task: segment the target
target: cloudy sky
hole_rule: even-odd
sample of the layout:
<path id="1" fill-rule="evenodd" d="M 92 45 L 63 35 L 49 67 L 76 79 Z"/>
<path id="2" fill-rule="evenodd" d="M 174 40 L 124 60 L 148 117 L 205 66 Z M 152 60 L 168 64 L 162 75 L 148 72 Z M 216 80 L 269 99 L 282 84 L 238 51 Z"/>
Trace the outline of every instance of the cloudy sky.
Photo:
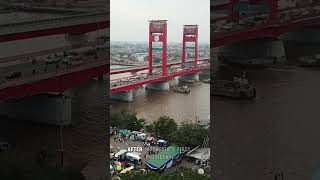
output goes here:
<path id="1" fill-rule="evenodd" d="M 182 25 L 187 24 L 199 24 L 199 43 L 210 43 L 210 0 L 110 0 L 110 7 L 111 11 L 110 18 L 110 29 L 111 41 L 130 41 L 147 42 L 148 38 L 148 20 L 164 19 L 168 20 L 168 42 L 182 42 Z"/>

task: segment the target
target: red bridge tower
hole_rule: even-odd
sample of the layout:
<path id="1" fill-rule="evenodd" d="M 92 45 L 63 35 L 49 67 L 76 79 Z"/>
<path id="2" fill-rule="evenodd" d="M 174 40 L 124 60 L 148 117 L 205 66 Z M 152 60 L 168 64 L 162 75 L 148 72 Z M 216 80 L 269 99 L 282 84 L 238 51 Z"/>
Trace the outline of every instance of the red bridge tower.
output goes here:
<path id="1" fill-rule="evenodd" d="M 198 67 L 197 66 L 198 48 L 198 25 L 184 25 L 183 28 L 183 33 L 182 56 L 182 65 L 185 65 L 186 51 L 186 42 L 193 42 L 195 43 L 194 52 L 194 68 Z"/>
<path id="2" fill-rule="evenodd" d="M 153 42 L 162 42 L 162 76 L 167 76 L 167 20 L 151 20 L 149 24 L 149 49 L 148 53 L 149 71 L 149 75 L 152 75 L 153 63 L 153 55 Z"/>

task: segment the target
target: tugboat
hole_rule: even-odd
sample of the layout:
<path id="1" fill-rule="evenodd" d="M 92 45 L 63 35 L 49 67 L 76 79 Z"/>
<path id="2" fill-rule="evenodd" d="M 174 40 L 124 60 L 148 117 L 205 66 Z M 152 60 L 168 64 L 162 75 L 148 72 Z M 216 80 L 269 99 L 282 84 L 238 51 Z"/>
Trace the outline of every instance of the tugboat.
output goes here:
<path id="1" fill-rule="evenodd" d="M 256 97 L 256 90 L 254 86 L 248 82 L 248 81 L 245 76 L 245 73 L 243 73 L 242 77 L 235 77 L 234 76 L 233 81 L 225 80 L 214 80 L 212 83 L 211 95 L 223 96 L 228 97 L 235 98 L 248 99 L 252 99 Z"/>
<path id="2" fill-rule="evenodd" d="M 175 92 L 184 93 L 190 93 L 191 92 L 190 88 L 187 87 L 187 85 L 182 85 L 184 86 L 175 86 L 174 89 Z"/>
<path id="3" fill-rule="evenodd" d="M 300 58 L 299 61 L 301 67 L 319 67 L 320 65 L 320 54 L 316 54 L 318 55 L 310 56 L 305 56 Z"/>

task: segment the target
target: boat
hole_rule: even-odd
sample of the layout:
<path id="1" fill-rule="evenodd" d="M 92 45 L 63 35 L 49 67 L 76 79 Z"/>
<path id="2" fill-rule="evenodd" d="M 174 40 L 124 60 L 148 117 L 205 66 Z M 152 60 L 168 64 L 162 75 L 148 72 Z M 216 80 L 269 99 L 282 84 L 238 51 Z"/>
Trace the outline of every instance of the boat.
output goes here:
<path id="1" fill-rule="evenodd" d="M 213 80 L 212 83 L 211 95 L 223 96 L 228 97 L 234 98 L 251 99 L 256 97 L 256 88 L 251 84 L 249 82 L 246 78 L 244 73 L 242 77 L 235 77 L 234 76 L 233 81 L 227 80 Z"/>
<path id="2" fill-rule="evenodd" d="M 316 54 L 318 55 L 310 56 L 304 56 L 300 58 L 299 57 L 299 62 L 301 67 L 316 67 L 320 66 L 320 54 Z"/>
<path id="3" fill-rule="evenodd" d="M 182 85 L 184 86 L 175 86 L 174 89 L 175 92 L 184 93 L 190 93 L 191 92 L 190 88 L 187 87 L 187 85 Z"/>

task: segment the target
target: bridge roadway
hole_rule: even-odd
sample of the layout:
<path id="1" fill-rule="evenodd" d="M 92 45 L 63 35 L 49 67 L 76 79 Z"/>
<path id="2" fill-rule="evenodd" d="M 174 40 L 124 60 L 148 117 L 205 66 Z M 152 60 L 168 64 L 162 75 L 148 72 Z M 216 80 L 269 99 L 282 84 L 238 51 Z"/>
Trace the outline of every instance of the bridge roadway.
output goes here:
<path id="1" fill-rule="evenodd" d="M 152 74 L 154 75 L 148 75 L 147 73 L 143 73 L 134 76 L 116 79 L 110 81 L 110 85 L 111 93 L 115 93 L 126 92 L 137 88 L 142 86 L 143 85 L 158 82 L 163 82 L 171 80 L 176 77 L 179 76 L 195 74 L 199 72 L 205 70 L 209 70 L 210 66 L 209 62 L 202 62 L 204 63 L 199 62 L 197 66 L 197 67 L 192 66 L 188 66 L 182 67 L 181 65 L 179 66 L 173 66 L 169 67 L 167 76 L 162 76 L 161 71 L 156 71 Z"/>
<path id="2" fill-rule="evenodd" d="M 36 20 L 22 22 L 18 22 L 14 23 L 10 22 L 0 24 L 0 42 L 5 42 L 45 36 L 61 34 L 74 34 L 78 35 L 102 29 L 109 28 L 109 18 L 108 14 L 104 12 L 99 12 L 95 13 L 89 12 L 91 13 L 83 13 L 72 15 L 68 15 L 60 17 L 50 18 L 46 19 Z"/>
<path id="3" fill-rule="evenodd" d="M 43 61 L 40 61 L 33 65 L 28 63 L 24 64 L 21 64 L 0 69 L 0 101 L 2 101 L 13 98 L 17 98 L 26 96 L 30 96 L 42 93 L 63 93 L 66 89 L 74 87 L 82 83 L 95 77 L 98 77 L 108 73 L 108 62 L 105 56 L 97 59 L 92 56 L 84 57 L 78 64 L 70 65 L 63 64 L 62 62 L 45 65 L 47 64 Z M 17 72 L 17 71 L 21 72 L 23 76 L 9 79 L 5 77 L 7 75 L 13 72 Z M 29 64 L 29 68 L 26 68 L 26 64 Z M 32 71 L 35 70 L 35 73 Z"/>
<path id="4" fill-rule="evenodd" d="M 272 22 L 267 19 L 261 20 L 257 20 L 254 25 L 247 25 L 244 23 L 248 20 L 258 16 L 265 16 L 269 14 L 257 14 L 249 16 L 244 16 L 239 18 L 239 23 L 231 23 L 219 24 L 219 22 L 225 21 L 229 19 L 229 17 L 216 18 L 212 18 L 211 21 L 212 23 L 216 23 L 215 28 L 213 25 L 213 32 L 211 38 L 211 43 L 212 47 L 217 47 L 238 42 L 245 40 L 255 39 L 260 38 L 276 38 L 281 35 L 288 32 L 293 31 L 300 27 L 309 26 L 319 25 L 320 21 L 320 6 L 312 6 L 305 14 L 306 7 L 292 8 L 282 9 L 277 11 L 280 17 L 276 22 Z"/>
<path id="5" fill-rule="evenodd" d="M 50 54 L 60 53 L 64 51 L 76 50 L 76 49 L 88 47 L 94 47 L 98 44 L 95 42 L 87 42 L 76 47 L 74 46 L 69 46 L 61 47 L 53 49 L 46 50 L 29 53 L 15 56 L 7 57 L 0 58 L 0 68 L 4 66 L 11 65 L 16 65 L 18 64 L 31 62 L 31 58 L 34 57 L 44 56 Z"/>
<path id="6" fill-rule="evenodd" d="M 139 67 L 135 66 L 128 68 L 122 68 L 111 70 L 110 71 L 110 75 L 121 74 L 121 73 L 136 72 L 143 71 L 148 69 L 148 65 L 144 65 L 146 66 L 141 66 Z M 168 62 L 167 66 L 170 67 L 172 66 L 181 64 L 181 61 L 174 61 L 172 62 Z M 199 62 L 204 61 L 209 61 L 209 58 L 202 58 L 204 59 L 200 59 L 196 60 Z M 162 67 L 161 63 L 159 66 L 159 64 L 155 64 L 154 66 L 153 64 L 153 68 L 158 68 Z M 186 63 L 191 63 L 195 60 L 186 60 Z"/>

